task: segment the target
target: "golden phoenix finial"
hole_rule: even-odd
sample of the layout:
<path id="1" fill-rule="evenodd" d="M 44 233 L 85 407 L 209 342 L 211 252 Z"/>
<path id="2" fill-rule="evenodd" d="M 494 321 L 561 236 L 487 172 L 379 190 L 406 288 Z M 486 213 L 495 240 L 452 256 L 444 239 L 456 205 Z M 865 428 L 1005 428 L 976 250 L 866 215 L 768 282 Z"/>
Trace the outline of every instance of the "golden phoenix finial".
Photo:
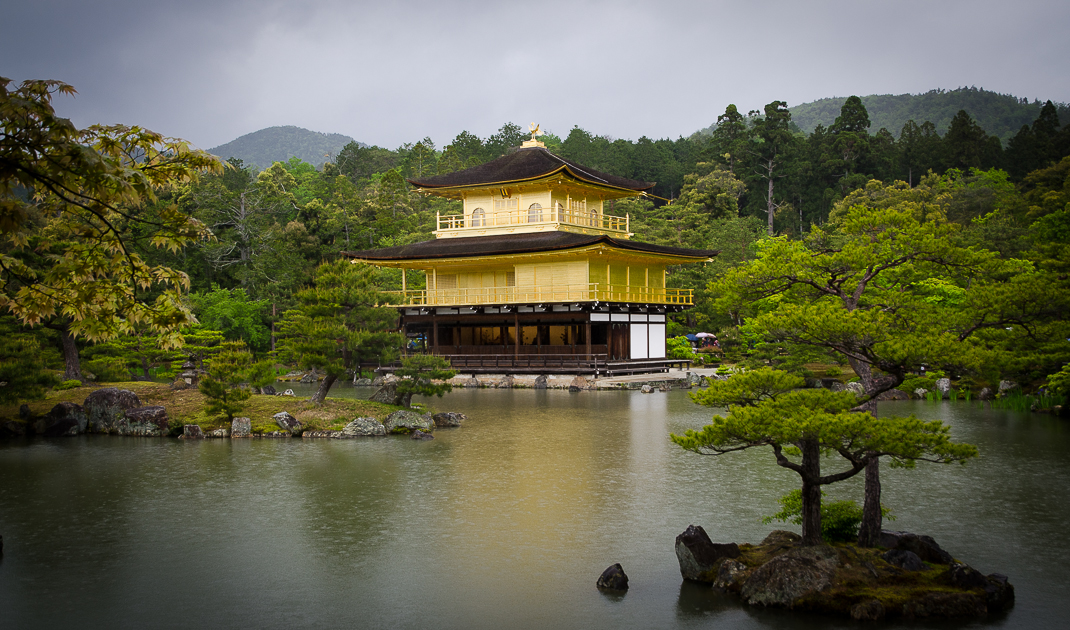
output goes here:
<path id="1" fill-rule="evenodd" d="M 529 124 L 529 129 L 532 135 L 531 140 L 535 141 L 536 137 L 539 136 L 544 135 L 544 132 L 541 131 L 539 124 L 533 122 Z"/>

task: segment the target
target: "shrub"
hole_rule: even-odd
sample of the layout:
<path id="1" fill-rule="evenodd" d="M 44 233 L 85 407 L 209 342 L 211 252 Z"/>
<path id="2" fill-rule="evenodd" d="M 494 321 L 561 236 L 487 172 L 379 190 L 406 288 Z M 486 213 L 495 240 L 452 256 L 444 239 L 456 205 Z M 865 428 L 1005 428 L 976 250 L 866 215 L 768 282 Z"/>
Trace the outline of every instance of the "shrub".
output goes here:
<path id="1" fill-rule="evenodd" d="M 246 373 L 253 364 L 252 356 L 243 342 L 223 342 L 221 351 L 212 360 L 205 375 L 198 384 L 198 390 L 207 397 L 206 411 L 209 415 L 222 414 L 230 421 L 247 406 L 247 401 L 251 393 L 243 384 L 247 379 Z"/>
<path id="2" fill-rule="evenodd" d="M 86 361 L 83 365 L 84 369 L 94 374 L 96 382 L 122 382 L 131 380 L 130 372 L 124 359 L 117 357 L 103 357 Z"/>
<path id="3" fill-rule="evenodd" d="M 674 337 L 666 340 L 666 350 L 668 358 L 681 360 L 688 359 L 695 361 L 699 360 L 692 348 L 691 343 L 686 337 Z"/>
<path id="4" fill-rule="evenodd" d="M 821 535 L 824 542 L 851 542 L 857 539 L 859 526 L 863 515 L 863 509 L 855 502 L 850 500 L 829 502 L 823 500 L 821 507 Z M 802 489 L 795 489 L 777 500 L 782 509 L 776 514 L 762 518 L 762 522 L 768 524 L 773 521 L 788 522 L 798 525 L 802 523 Z M 885 517 L 894 520 L 888 509 L 882 506 L 881 511 Z M 822 498 L 826 494 L 822 491 Z"/>
<path id="5" fill-rule="evenodd" d="M 47 368 L 38 340 L 24 335 L 0 335 L 0 403 L 12 403 L 24 400 L 42 399 L 47 388 L 55 386 L 58 380 Z"/>
<path id="6" fill-rule="evenodd" d="M 1058 372 L 1047 376 L 1047 384 L 1049 389 L 1056 394 L 1070 394 L 1070 362 Z"/>
<path id="7" fill-rule="evenodd" d="M 77 380 L 66 380 L 59 384 L 54 387 L 55 390 L 66 390 L 76 388 L 81 386 L 83 384 Z"/>

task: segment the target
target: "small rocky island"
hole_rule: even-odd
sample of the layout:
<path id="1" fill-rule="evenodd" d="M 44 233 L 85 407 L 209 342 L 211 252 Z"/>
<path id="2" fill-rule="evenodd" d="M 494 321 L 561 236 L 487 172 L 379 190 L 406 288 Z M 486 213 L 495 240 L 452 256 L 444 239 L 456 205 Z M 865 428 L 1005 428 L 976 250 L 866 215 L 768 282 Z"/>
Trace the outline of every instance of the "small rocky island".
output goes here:
<path id="1" fill-rule="evenodd" d="M 850 544 L 800 545 L 801 537 L 789 531 L 774 531 L 759 544 L 713 543 L 701 526 L 690 525 L 676 540 L 676 551 L 683 579 L 708 583 L 714 588 L 738 594 L 746 604 L 754 606 L 776 606 L 797 610 L 849 616 L 856 620 L 947 618 L 975 618 L 1010 609 L 1014 602 L 1014 589 L 1005 576 L 997 574 L 986 575 L 956 560 L 930 537 L 904 532 L 882 531 L 881 548 L 865 548 Z"/>

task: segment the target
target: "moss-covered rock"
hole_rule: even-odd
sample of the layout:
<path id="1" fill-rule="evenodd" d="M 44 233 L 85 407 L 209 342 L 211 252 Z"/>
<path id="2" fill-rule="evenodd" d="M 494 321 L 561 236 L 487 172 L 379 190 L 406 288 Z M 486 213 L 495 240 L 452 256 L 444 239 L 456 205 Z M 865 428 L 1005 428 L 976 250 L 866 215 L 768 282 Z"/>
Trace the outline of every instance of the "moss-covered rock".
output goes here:
<path id="1" fill-rule="evenodd" d="M 421 414 L 408 410 L 400 410 L 394 412 L 387 416 L 383 424 L 387 432 L 391 434 L 409 434 L 416 430 L 430 433 L 434 431 L 435 424 L 431 414 Z"/>
<path id="2" fill-rule="evenodd" d="M 723 558 L 718 565 L 713 587 L 736 593 L 749 605 L 772 606 L 849 616 L 857 620 L 943 618 L 974 618 L 1013 607 L 1014 589 L 1005 576 L 997 574 L 986 575 L 952 559 L 931 538 L 896 532 L 912 549 L 891 555 L 886 548 L 863 548 L 853 544 L 802 546 L 797 535 L 780 531 L 771 533 L 760 545 L 741 544 L 738 558 Z M 910 562 L 908 567 L 897 566 L 908 551 L 919 563 Z M 927 556 L 937 562 L 917 557 L 922 547 L 929 549 Z"/>

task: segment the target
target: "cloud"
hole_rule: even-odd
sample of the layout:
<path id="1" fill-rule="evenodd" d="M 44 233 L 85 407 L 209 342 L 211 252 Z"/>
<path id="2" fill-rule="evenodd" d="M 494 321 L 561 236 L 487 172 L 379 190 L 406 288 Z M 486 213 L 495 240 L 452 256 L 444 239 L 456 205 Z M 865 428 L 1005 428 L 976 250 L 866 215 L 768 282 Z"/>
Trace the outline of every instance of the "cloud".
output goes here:
<path id="1" fill-rule="evenodd" d="M 15 79 L 56 78 L 75 85 L 80 96 L 56 104 L 78 124 L 121 122 L 142 125 L 210 148 L 266 126 L 291 124 L 391 147 L 430 135 L 441 147 L 463 128 L 486 138 L 505 122 L 537 122 L 562 136 L 575 124 L 596 133 L 628 138 L 684 136 L 713 122 L 729 102 L 746 111 L 778 99 L 793 104 L 835 95 L 916 92 L 972 85 L 1024 97 L 1070 101 L 1070 90 L 1062 64 L 1069 52 L 1070 5 L 1063 2 L 831 2 L 584 2 L 509 3 L 441 0 L 396 3 L 313 0 L 304 2 L 202 1 L 175 2 L 42 0 L 4 8 L 0 34 L 0 75 Z"/>

